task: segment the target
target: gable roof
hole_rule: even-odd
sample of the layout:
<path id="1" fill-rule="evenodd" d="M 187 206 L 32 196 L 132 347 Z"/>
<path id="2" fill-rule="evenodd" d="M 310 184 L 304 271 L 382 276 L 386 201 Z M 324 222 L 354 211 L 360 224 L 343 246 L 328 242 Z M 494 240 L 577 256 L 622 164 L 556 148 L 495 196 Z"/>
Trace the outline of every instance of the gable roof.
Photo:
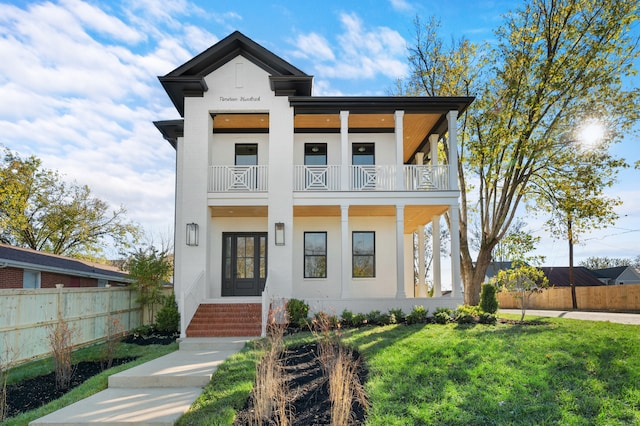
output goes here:
<path id="1" fill-rule="evenodd" d="M 57 273 L 68 275 L 86 277 L 97 279 L 104 279 L 122 282 L 128 282 L 132 281 L 126 274 L 111 267 L 87 261 L 42 252 L 30 249 L 15 247 L 4 244 L 0 244 L 0 267 L 11 267 Z"/>
<path id="2" fill-rule="evenodd" d="M 270 84 L 276 95 L 285 96 L 291 95 L 304 96 L 310 96 L 312 87 L 312 77 L 302 71 L 258 44 L 237 30 L 190 60 L 159 79 L 181 116 L 184 116 L 184 98 L 189 96 L 201 97 L 208 89 L 204 77 L 222 66 L 237 56 L 241 55 L 270 74 Z"/>
<path id="3" fill-rule="evenodd" d="M 542 267 L 540 268 L 545 274 L 549 281 L 550 285 L 558 287 L 563 286 L 570 286 L 569 273 L 570 267 Z M 600 286 L 604 285 L 592 271 L 584 267 L 573 267 L 574 282 L 576 286 Z"/>
<path id="4" fill-rule="evenodd" d="M 619 267 L 604 268 L 592 270 L 593 273 L 600 278 L 616 279 L 618 277 L 629 267 L 627 266 L 617 266 Z"/>

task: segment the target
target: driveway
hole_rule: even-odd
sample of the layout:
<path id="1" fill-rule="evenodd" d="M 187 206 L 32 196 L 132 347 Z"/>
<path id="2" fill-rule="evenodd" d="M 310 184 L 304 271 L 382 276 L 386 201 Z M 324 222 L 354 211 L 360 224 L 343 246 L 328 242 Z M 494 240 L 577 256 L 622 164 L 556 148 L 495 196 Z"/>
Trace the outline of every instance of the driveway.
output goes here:
<path id="1" fill-rule="evenodd" d="M 546 310 L 536 310 L 526 309 L 526 315 L 530 316 L 557 317 L 582 320 L 599 321 L 607 321 L 615 323 L 630 324 L 640 325 L 640 314 L 626 313 L 600 312 L 576 311 Z M 521 309 L 499 309 L 498 313 L 521 314 Z"/>

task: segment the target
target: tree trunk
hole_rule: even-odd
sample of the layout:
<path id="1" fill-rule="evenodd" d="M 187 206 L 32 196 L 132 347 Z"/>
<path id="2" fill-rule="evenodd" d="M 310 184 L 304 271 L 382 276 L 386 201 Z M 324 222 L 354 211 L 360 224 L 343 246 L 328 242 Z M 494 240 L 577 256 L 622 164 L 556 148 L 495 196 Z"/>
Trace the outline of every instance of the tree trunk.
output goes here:
<path id="1" fill-rule="evenodd" d="M 491 256 L 492 250 L 485 246 L 480 248 L 475 265 L 474 265 L 468 252 L 468 246 L 465 244 L 465 248 L 460 250 L 462 251 L 461 260 L 463 273 L 464 291 L 464 303 L 467 305 L 478 305 L 480 301 L 480 294 L 482 285 L 484 281 L 486 272 L 491 261 Z"/>

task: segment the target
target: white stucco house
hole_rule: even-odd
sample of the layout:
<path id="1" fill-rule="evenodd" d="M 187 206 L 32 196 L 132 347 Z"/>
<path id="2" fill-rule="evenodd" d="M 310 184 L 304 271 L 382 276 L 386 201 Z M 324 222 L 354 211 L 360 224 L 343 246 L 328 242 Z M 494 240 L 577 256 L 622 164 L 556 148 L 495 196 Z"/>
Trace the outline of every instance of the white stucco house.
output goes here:
<path id="1" fill-rule="evenodd" d="M 226 330 L 213 323 L 250 321 L 259 326 L 271 301 L 293 298 L 303 299 L 314 309 L 340 314 L 345 307 L 355 313 L 401 308 L 408 312 L 418 304 L 432 311 L 439 306 L 454 307 L 462 303 L 458 238 L 452 238 L 451 256 L 433 261 L 435 295 L 429 299 L 424 283 L 414 283 L 414 256 L 413 233 L 433 222 L 437 228 L 445 212 L 451 216 L 451 235 L 459 234 L 456 128 L 456 119 L 474 99 L 469 97 L 324 97 L 312 95 L 313 78 L 237 31 L 159 79 L 182 118 L 153 123 L 176 150 L 175 289 L 183 321 L 182 336 L 255 334 L 256 328 Z M 441 262 L 450 262 L 451 276 L 441 277 Z M 442 283 L 453 288 L 449 295 L 442 296 Z M 433 253 L 441 253 L 436 239 Z M 220 316 L 213 313 L 226 308 Z"/>

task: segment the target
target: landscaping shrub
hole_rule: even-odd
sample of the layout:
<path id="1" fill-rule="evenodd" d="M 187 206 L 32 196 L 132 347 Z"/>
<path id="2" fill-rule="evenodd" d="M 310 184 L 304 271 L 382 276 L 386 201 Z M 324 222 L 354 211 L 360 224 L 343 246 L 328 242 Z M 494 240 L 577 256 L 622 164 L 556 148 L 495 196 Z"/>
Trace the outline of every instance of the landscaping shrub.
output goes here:
<path id="1" fill-rule="evenodd" d="M 481 324 L 485 324 L 494 325 L 497 323 L 497 319 L 496 315 L 490 313 L 484 312 L 482 312 L 479 316 L 479 321 Z"/>
<path id="2" fill-rule="evenodd" d="M 401 308 L 397 308 L 399 309 L 392 309 L 389 311 L 390 323 L 393 324 L 399 324 L 404 322 L 405 320 L 405 315 Z"/>
<path id="3" fill-rule="evenodd" d="M 496 295 L 497 289 L 495 285 L 491 284 L 483 284 L 480 297 L 480 308 L 483 312 L 491 314 L 495 314 L 498 309 L 498 300 Z"/>
<path id="4" fill-rule="evenodd" d="M 410 313 L 406 316 L 406 320 L 407 324 L 426 323 L 427 320 L 428 310 L 424 308 L 424 306 L 419 305 L 414 307 Z"/>
<path id="5" fill-rule="evenodd" d="M 309 305 L 303 301 L 298 299 L 293 298 L 288 300 L 286 304 L 286 309 L 289 319 L 289 323 L 295 326 L 300 327 L 305 327 L 308 323 L 308 319 Z"/>
<path id="6" fill-rule="evenodd" d="M 452 321 L 453 320 L 452 315 L 452 310 L 448 308 L 437 308 L 435 313 L 434 316 L 434 321 L 438 324 L 446 324 Z"/>
<path id="7" fill-rule="evenodd" d="M 475 323 L 476 319 L 479 315 L 479 308 L 475 306 L 461 305 L 456 309 L 454 319 L 458 324 L 468 324 Z"/>
<path id="8" fill-rule="evenodd" d="M 367 320 L 365 315 L 361 313 L 360 313 L 353 315 L 353 327 L 360 327 L 367 324 Z"/>
<path id="9" fill-rule="evenodd" d="M 341 318 L 341 324 L 346 327 L 353 327 L 354 325 L 354 314 L 350 311 L 346 309 L 342 311 Z"/>
<path id="10" fill-rule="evenodd" d="M 371 325 L 387 325 L 391 323 L 390 321 L 390 317 L 388 314 L 384 314 L 377 310 L 374 310 L 367 314 L 366 317 L 367 323 Z"/>
<path id="11" fill-rule="evenodd" d="M 156 315 L 156 328 L 158 331 L 162 331 L 170 333 L 174 333 L 178 332 L 180 324 L 180 316 L 173 291 L 170 295 L 164 297 L 163 305 Z"/>

